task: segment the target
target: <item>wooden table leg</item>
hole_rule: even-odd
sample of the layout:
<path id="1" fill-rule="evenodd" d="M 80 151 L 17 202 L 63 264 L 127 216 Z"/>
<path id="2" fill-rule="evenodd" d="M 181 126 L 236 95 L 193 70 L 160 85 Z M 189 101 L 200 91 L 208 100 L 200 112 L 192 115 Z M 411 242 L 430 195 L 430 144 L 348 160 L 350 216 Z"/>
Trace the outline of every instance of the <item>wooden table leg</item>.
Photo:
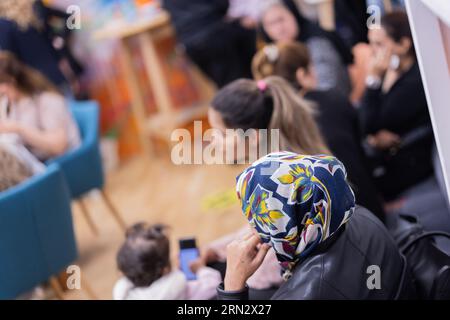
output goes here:
<path id="1" fill-rule="evenodd" d="M 82 198 L 81 198 L 77 200 L 77 202 L 81 210 L 81 211 L 85 218 L 87 223 L 95 236 L 99 236 L 99 232 L 93 220 L 87 207 Z"/>
<path id="2" fill-rule="evenodd" d="M 126 38 L 121 41 L 121 47 L 119 52 L 124 74 L 131 98 L 131 104 L 133 115 L 135 119 L 141 145 L 145 154 L 146 155 L 150 156 L 153 152 L 149 137 L 147 133 L 146 127 L 147 111 L 145 107 L 144 99 L 139 88 L 139 81 L 134 70 L 133 60 L 129 43 Z"/>
<path id="3" fill-rule="evenodd" d="M 173 110 L 170 94 L 162 67 L 162 63 L 159 58 L 157 52 L 151 33 L 146 32 L 139 35 L 139 40 L 144 60 L 145 69 L 150 80 L 150 84 L 155 98 L 156 106 L 159 112 L 166 113 L 171 113 Z"/>

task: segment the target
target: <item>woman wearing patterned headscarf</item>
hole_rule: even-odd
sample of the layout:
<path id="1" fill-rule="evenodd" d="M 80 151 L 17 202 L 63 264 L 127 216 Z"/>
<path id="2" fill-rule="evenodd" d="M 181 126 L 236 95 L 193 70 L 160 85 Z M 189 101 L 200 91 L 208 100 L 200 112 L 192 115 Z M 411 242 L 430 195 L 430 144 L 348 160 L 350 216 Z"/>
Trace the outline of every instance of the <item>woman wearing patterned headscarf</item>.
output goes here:
<path id="1" fill-rule="evenodd" d="M 294 153 L 282 152 L 268 155 L 259 160 L 241 174 L 237 180 L 237 191 L 243 213 L 255 232 L 228 245 L 227 270 L 224 284 L 218 287 L 219 299 L 248 299 L 247 279 L 259 268 L 268 250 L 274 250 L 280 265 L 285 282 L 272 298 L 277 299 L 393 299 L 406 297 L 410 281 L 405 271 L 406 265 L 394 242 L 381 222 L 365 209 L 356 206 L 353 192 L 347 181 L 346 169 L 340 161 L 331 156 L 302 156 Z"/>

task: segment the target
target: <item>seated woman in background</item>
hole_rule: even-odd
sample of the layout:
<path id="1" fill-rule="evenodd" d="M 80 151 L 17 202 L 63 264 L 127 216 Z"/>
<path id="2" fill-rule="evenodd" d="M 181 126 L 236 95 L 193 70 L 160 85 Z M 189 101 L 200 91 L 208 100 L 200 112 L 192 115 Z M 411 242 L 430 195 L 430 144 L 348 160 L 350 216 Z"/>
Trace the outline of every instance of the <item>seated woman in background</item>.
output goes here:
<path id="1" fill-rule="evenodd" d="M 410 288 L 411 282 L 404 269 L 406 262 L 402 257 L 387 230 L 372 214 L 362 207 L 356 207 L 354 195 L 346 179 L 346 169 L 336 158 L 329 156 L 304 156 L 287 152 L 280 152 L 263 157 L 243 172 L 237 179 L 236 188 L 244 215 L 254 230 L 241 240 L 236 240 L 227 247 L 227 268 L 224 283 L 218 287 L 219 299 L 248 299 L 247 280 L 260 266 L 269 250 L 274 250 L 283 272 L 284 283 L 271 299 L 295 300 L 332 299 L 373 300 L 408 298 L 413 292 Z M 373 266 L 377 266 L 381 272 L 377 281 L 371 281 Z"/>
<path id="2" fill-rule="evenodd" d="M 280 43 L 295 41 L 303 42 L 307 46 L 310 51 L 312 60 L 317 72 L 319 89 L 336 89 L 343 94 L 348 97 L 352 89 L 347 66 L 353 62 L 353 57 L 351 51 L 335 33 L 322 30 L 319 26 L 304 18 L 299 11 L 295 3 L 291 0 L 280 0 L 278 1 L 271 1 L 261 9 L 261 22 L 263 35 L 266 41 Z"/>
<path id="3" fill-rule="evenodd" d="M 19 62 L 13 55 L 0 51 L 0 96 L 7 100 L 9 105 L 9 113 L 7 119 L 0 120 L 0 134 L 16 134 L 23 145 L 38 159 L 43 162 L 63 154 L 68 151 L 77 147 L 81 143 L 78 128 L 66 104 L 63 96 L 38 72 Z"/>
<path id="4" fill-rule="evenodd" d="M 354 187 L 358 204 L 365 207 L 377 215 L 380 219 L 384 221 L 384 213 L 378 193 L 372 180 L 362 146 L 362 139 L 357 112 L 351 104 L 349 99 L 335 90 L 317 90 L 317 83 L 314 66 L 312 64 L 307 47 L 297 42 L 284 43 L 286 44 L 270 45 L 259 51 L 253 61 L 253 74 L 256 80 L 262 79 L 269 76 L 279 76 L 285 79 L 306 99 L 312 101 L 317 105 L 318 111 L 315 117 L 326 142 L 332 153 L 347 166 L 349 178 Z"/>
<path id="5" fill-rule="evenodd" d="M 427 103 L 407 15 L 403 12 L 394 12 L 383 17 L 381 21 L 381 28 L 370 30 L 369 35 L 370 44 L 373 50 L 373 56 L 369 74 L 366 81 L 366 92 L 360 110 L 363 133 L 369 137 L 368 142 L 375 154 L 374 159 L 378 159 L 374 165 L 379 168 L 376 173 L 379 187 L 387 200 L 392 200 L 408 188 L 414 186 L 432 175 L 433 171 L 432 160 L 433 135 Z"/>

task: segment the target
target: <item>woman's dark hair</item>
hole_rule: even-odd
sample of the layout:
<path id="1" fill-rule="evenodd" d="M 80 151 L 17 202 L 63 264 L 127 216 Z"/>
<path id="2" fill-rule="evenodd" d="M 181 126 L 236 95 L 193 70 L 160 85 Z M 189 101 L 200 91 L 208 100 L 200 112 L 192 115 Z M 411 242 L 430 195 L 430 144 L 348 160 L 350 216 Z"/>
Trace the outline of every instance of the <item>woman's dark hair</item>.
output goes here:
<path id="1" fill-rule="evenodd" d="M 279 129 L 280 146 L 281 150 L 285 150 L 305 154 L 330 154 L 321 135 L 314 118 L 314 107 L 301 98 L 288 82 L 282 78 L 273 76 L 263 79 L 258 82 L 245 79 L 235 81 L 225 87 L 217 93 L 211 104 L 212 108 L 220 114 L 227 128 L 244 130 L 253 129 Z"/>
<path id="2" fill-rule="evenodd" d="M 238 80 L 226 86 L 216 94 L 211 104 L 213 109 L 220 113 L 227 128 L 248 130 L 249 129 L 268 129 L 271 121 L 273 110 L 273 101 L 271 96 L 263 94 L 258 90 L 257 85 L 254 81 L 248 80 Z"/>
<path id="3" fill-rule="evenodd" d="M 13 54 L 4 51 L 0 53 L 0 83 L 7 83 L 12 85 L 27 95 L 33 95 L 45 92 L 57 92 L 57 89 L 41 73 L 27 66 L 18 60 Z"/>
<path id="4" fill-rule="evenodd" d="M 381 20 L 381 24 L 382 28 L 386 31 L 387 35 L 397 43 L 400 43 L 402 39 L 406 38 L 411 41 L 411 48 L 409 53 L 412 55 L 415 55 L 415 51 L 412 34 L 410 27 L 408 18 L 407 14 L 403 11 L 397 11 L 384 15 Z"/>
<path id="5" fill-rule="evenodd" d="M 165 233 L 166 227 L 161 225 L 148 226 L 144 223 L 138 223 L 128 229 L 126 233 L 126 238 L 125 242 L 120 249 L 117 256 L 117 264 L 120 271 L 137 287 L 148 287 L 155 281 L 164 275 L 164 273 L 170 265 L 170 245 L 169 240 Z"/>
<path id="6" fill-rule="evenodd" d="M 337 33 L 329 31 L 324 30 L 317 24 L 304 17 L 300 11 L 296 3 L 292 0 L 280 0 L 280 4 L 284 6 L 288 10 L 289 10 L 294 17 L 298 25 L 300 32 L 299 37 L 295 40 L 306 43 L 310 38 L 316 37 L 325 38 L 329 40 L 336 50 L 340 56 L 342 60 L 342 62 L 346 65 L 352 64 L 354 59 L 352 53 L 350 49 L 344 42 Z M 272 43 L 273 41 L 265 31 L 262 25 L 260 27 L 260 32 L 263 38 L 266 43 Z"/>

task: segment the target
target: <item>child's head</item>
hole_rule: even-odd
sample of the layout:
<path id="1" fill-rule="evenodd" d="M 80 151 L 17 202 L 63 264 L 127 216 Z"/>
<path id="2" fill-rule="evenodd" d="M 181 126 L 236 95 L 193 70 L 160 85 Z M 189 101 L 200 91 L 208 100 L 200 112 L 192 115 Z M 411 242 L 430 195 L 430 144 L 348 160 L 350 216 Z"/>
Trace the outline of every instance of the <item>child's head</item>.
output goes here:
<path id="1" fill-rule="evenodd" d="M 125 242 L 120 249 L 117 256 L 117 262 L 119 270 L 137 287 L 146 287 L 150 285 L 165 274 L 170 270 L 170 247 L 169 240 L 165 233 L 166 227 L 159 225 L 149 226 L 144 223 L 138 223 L 128 229 L 126 233 L 126 238 Z"/>
<path id="2" fill-rule="evenodd" d="M 271 76 L 278 76 L 283 78 L 296 88 L 300 89 L 311 90 L 315 89 L 317 85 L 317 81 L 310 57 L 309 51 L 306 46 L 298 42 L 267 45 L 256 54 L 252 63 L 252 69 L 254 78 L 258 80 Z"/>
<path id="3" fill-rule="evenodd" d="M 279 146 L 281 150 L 287 150 L 305 154 L 325 154 L 329 153 L 314 119 L 314 108 L 299 96 L 289 83 L 279 77 L 269 77 L 259 81 L 245 80 L 238 80 L 228 85 L 218 92 L 212 102 L 209 112 L 209 121 L 213 128 L 218 129 L 225 135 L 226 129 L 241 129 L 245 130 L 252 129 L 279 129 Z"/>

